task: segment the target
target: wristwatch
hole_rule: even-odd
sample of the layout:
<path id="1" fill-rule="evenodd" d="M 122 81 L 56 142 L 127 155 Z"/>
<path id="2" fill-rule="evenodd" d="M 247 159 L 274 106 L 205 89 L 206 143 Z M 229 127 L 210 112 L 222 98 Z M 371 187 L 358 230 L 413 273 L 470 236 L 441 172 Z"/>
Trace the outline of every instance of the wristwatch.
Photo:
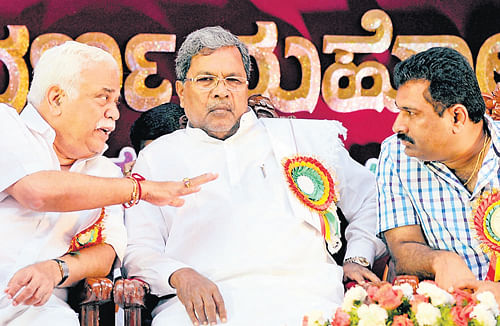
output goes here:
<path id="1" fill-rule="evenodd" d="M 67 263 L 63 260 L 55 258 L 56 259 L 51 259 L 57 263 L 61 274 L 62 279 L 61 280 L 57 285 L 57 287 L 64 283 L 68 277 L 69 275 L 69 269 Z"/>
<path id="2" fill-rule="evenodd" d="M 344 263 L 355 263 L 364 267 L 370 267 L 370 263 L 369 262 L 365 257 L 359 256 L 354 256 L 356 257 L 351 257 L 344 259 Z"/>

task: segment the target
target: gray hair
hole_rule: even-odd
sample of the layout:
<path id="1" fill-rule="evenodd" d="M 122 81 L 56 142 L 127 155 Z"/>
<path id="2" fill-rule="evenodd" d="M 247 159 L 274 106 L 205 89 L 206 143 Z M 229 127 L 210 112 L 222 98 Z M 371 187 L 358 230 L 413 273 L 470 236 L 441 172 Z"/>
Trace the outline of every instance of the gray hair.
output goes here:
<path id="1" fill-rule="evenodd" d="M 78 96 L 79 92 L 80 75 L 82 71 L 92 63 L 109 62 L 117 66 L 116 62 L 112 55 L 104 50 L 96 47 L 73 41 L 69 41 L 62 44 L 46 50 L 42 55 L 33 70 L 33 78 L 27 98 L 27 101 L 37 108 L 43 100 L 49 88 L 56 85 L 63 89 L 66 94 L 69 98 L 74 98 Z"/>
<path id="2" fill-rule="evenodd" d="M 247 47 L 235 35 L 219 26 L 213 27 L 206 27 L 195 31 L 189 34 L 179 49 L 175 62 L 176 64 L 176 75 L 178 80 L 185 81 L 187 73 L 190 67 L 192 57 L 198 54 L 203 49 L 207 49 L 216 50 L 223 47 L 232 46 L 237 47 L 241 55 L 245 70 L 248 79 L 250 78 L 251 64 L 250 56 Z"/>

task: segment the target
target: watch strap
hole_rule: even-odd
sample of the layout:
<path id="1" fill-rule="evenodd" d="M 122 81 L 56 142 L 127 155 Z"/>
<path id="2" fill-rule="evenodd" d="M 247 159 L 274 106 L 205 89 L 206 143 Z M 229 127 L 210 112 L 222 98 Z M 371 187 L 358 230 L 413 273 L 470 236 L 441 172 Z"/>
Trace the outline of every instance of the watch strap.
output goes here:
<path id="1" fill-rule="evenodd" d="M 55 261 L 57 263 L 61 274 L 61 280 L 57 285 L 57 287 L 64 283 L 67 279 L 69 275 L 69 269 L 67 263 L 63 260 L 55 258 L 51 260 Z"/>
<path id="2" fill-rule="evenodd" d="M 355 263 L 364 267 L 370 267 L 370 263 L 369 262 L 365 257 L 359 256 L 354 256 L 356 257 L 351 257 L 344 259 L 344 263 Z"/>

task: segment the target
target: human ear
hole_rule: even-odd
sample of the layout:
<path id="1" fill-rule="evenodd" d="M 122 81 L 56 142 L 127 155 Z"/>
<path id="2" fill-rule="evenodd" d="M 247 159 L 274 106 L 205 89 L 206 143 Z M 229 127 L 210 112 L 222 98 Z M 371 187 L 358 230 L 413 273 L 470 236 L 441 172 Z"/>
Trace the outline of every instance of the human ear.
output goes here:
<path id="1" fill-rule="evenodd" d="M 176 91 L 178 95 L 180 101 L 180 105 L 183 109 L 184 107 L 184 93 L 183 95 L 184 89 L 184 83 L 181 81 L 177 80 L 175 84 L 176 87 Z"/>
<path id="2" fill-rule="evenodd" d="M 468 112 L 465 106 L 461 104 L 455 104 L 446 110 L 450 113 L 452 121 L 452 128 L 453 132 L 457 133 L 461 131 L 464 127 L 469 119 Z"/>
<path id="3" fill-rule="evenodd" d="M 46 100 L 49 105 L 50 112 L 54 115 L 59 116 L 62 112 L 61 106 L 64 96 L 64 92 L 59 86 L 55 85 L 49 88 L 47 92 Z"/>

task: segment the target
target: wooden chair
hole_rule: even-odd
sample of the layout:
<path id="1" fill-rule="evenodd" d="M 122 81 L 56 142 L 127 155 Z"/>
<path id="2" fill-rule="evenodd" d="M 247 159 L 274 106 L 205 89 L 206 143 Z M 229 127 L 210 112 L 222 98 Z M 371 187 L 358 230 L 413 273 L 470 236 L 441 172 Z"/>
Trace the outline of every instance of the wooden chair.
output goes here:
<path id="1" fill-rule="evenodd" d="M 113 291 L 114 302 L 124 310 L 124 326 L 133 326 L 150 325 L 152 319 L 149 312 L 155 307 L 158 302 L 158 298 L 149 294 L 149 288 L 148 284 L 138 279 L 119 279 L 115 281 L 115 285 Z M 142 316 L 142 310 L 147 307 L 145 316 Z"/>
<path id="2" fill-rule="evenodd" d="M 80 281 L 77 285 L 70 289 L 68 297 L 68 302 L 73 309 L 79 313 L 80 325 L 85 326 L 114 325 L 114 306 L 112 299 L 113 282 L 107 278 L 87 278 L 87 279 Z"/>

